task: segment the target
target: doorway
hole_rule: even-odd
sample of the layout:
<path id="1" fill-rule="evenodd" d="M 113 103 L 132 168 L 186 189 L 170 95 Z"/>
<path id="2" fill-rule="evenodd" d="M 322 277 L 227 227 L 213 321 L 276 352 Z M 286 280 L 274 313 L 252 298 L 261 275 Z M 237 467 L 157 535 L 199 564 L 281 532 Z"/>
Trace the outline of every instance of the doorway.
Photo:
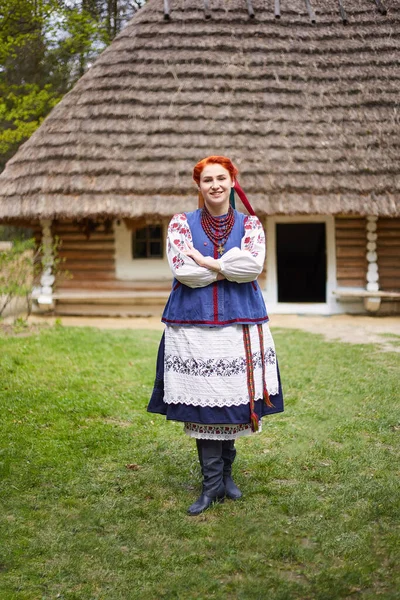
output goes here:
<path id="1" fill-rule="evenodd" d="M 317 303 L 326 302 L 327 263 L 326 252 L 326 223 L 307 223 L 276 223 L 276 247 L 278 302 L 295 303 Z"/>

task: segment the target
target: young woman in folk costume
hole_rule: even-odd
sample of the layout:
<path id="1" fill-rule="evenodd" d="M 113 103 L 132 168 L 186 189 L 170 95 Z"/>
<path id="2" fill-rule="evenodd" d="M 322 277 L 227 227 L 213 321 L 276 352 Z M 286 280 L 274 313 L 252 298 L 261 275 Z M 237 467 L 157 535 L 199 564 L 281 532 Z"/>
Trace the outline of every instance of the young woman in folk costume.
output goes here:
<path id="1" fill-rule="evenodd" d="M 265 255 L 265 238 L 263 229 L 236 179 L 238 171 L 229 158 L 219 156 L 211 156 L 202 160 L 194 167 L 193 178 L 199 188 L 199 210 L 175 215 L 168 226 L 167 255 L 174 276 L 173 287 L 162 317 L 166 326 L 158 354 L 156 379 L 148 411 L 163 414 L 169 419 L 183 422 L 185 433 L 196 440 L 203 479 L 202 494 L 188 510 L 189 515 L 199 515 L 214 502 L 222 502 L 225 497 L 235 500 L 243 495 L 232 479 L 232 464 L 236 455 L 235 438 L 260 431 L 262 416 L 283 411 L 283 400 L 274 345 L 268 325 L 268 316 L 257 278 L 262 271 Z M 250 216 L 234 210 L 234 189 L 243 201 Z"/>

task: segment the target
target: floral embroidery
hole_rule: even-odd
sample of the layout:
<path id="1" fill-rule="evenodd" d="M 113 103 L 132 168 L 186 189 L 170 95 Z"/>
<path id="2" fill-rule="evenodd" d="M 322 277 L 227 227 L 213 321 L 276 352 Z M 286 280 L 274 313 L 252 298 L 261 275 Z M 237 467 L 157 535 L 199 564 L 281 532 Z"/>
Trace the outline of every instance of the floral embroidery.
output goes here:
<path id="1" fill-rule="evenodd" d="M 228 377 L 242 373 L 246 373 L 246 361 L 245 357 L 239 357 L 232 359 L 210 359 L 204 360 L 191 358 L 185 359 L 179 356 L 169 355 L 165 355 L 165 370 L 185 375 L 209 377 L 215 375 Z M 265 350 L 264 360 L 266 364 L 275 364 L 275 353 L 274 348 L 270 347 Z M 254 368 L 261 368 L 261 352 L 257 351 L 252 354 Z"/>
<path id="2" fill-rule="evenodd" d="M 172 262 L 175 269 L 178 270 L 184 263 L 184 261 L 180 255 L 177 255 L 172 257 Z"/>
<path id="3" fill-rule="evenodd" d="M 254 216 L 247 216 L 244 223 L 245 235 L 243 242 L 243 249 L 249 252 L 253 257 L 257 257 L 259 254 L 260 246 L 263 246 L 265 243 L 265 237 L 263 229 L 261 224 L 258 218 Z"/>
<path id="4" fill-rule="evenodd" d="M 241 430 L 249 428 L 249 424 L 225 425 L 209 425 L 187 422 L 185 424 L 186 428 L 192 431 L 196 431 L 200 433 L 214 433 L 218 434 L 223 433 L 236 433 Z"/>
<path id="5" fill-rule="evenodd" d="M 258 234 L 257 241 L 258 244 L 264 244 L 265 242 L 265 236 L 263 231 Z"/>
<path id="6" fill-rule="evenodd" d="M 246 231 L 262 229 L 261 223 L 258 218 L 259 217 L 253 216 L 247 216 L 244 223 L 244 227 Z"/>
<path id="7" fill-rule="evenodd" d="M 173 267 L 176 271 L 185 264 L 184 258 L 179 254 L 187 248 L 187 242 L 192 243 L 192 236 L 187 223 L 187 218 L 185 214 L 176 214 L 170 222 L 168 228 L 167 250 L 169 257 L 176 252 L 177 254 L 171 257 Z"/>
<path id="8" fill-rule="evenodd" d="M 215 424 L 209 425 L 189 422 L 185 422 L 184 426 L 184 430 L 186 434 L 192 437 L 203 439 L 233 439 L 245 435 L 251 435 L 252 432 L 250 424 L 237 424 L 223 425 Z"/>
<path id="9" fill-rule="evenodd" d="M 187 240 L 192 241 L 191 233 L 187 223 L 187 219 L 186 215 L 182 214 L 178 214 L 173 217 L 169 224 L 168 229 L 168 233 L 172 235 L 179 234 L 187 239 Z"/>
<path id="10" fill-rule="evenodd" d="M 255 248 L 255 242 L 254 238 L 250 237 L 246 237 L 244 240 L 244 249 L 250 252 L 253 257 L 257 257 L 259 253 Z"/>
<path id="11" fill-rule="evenodd" d="M 173 243 L 180 251 L 183 251 L 185 249 L 185 245 L 183 241 L 179 239 L 175 239 L 174 238 Z"/>

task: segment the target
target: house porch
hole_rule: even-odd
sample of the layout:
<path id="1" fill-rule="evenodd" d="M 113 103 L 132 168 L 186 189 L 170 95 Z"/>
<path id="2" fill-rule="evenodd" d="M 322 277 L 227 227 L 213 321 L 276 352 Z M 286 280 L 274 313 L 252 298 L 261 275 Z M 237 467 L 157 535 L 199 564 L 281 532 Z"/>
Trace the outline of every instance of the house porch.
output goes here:
<path id="1" fill-rule="evenodd" d="M 321 314 L 377 312 L 383 315 L 400 313 L 400 219 L 353 216 L 339 216 L 323 215 L 297 216 L 266 216 L 263 221 L 267 237 L 267 257 L 264 271 L 259 279 L 270 313 L 288 313 Z M 51 306 L 58 315 L 135 316 L 147 316 L 160 315 L 168 297 L 171 287 L 171 277 L 164 249 L 168 219 L 152 218 L 126 222 L 122 220 L 105 223 L 54 221 L 49 230 L 53 239 L 56 235 L 61 241 L 59 253 L 63 268 L 68 275 L 55 282 Z M 294 301 L 290 301 L 290 286 L 295 287 L 296 263 L 290 264 L 290 255 L 284 255 L 288 262 L 283 271 L 278 262 L 279 251 L 277 233 L 281 224 L 319 224 L 318 231 L 323 233 L 323 246 L 319 247 L 319 267 L 325 279 L 322 301 Z M 134 257 L 133 243 L 135 231 L 146 227 L 160 232 L 161 238 L 155 247 L 160 256 Z M 279 280 L 282 276 L 286 278 L 285 293 L 289 295 L 289 302 L 279 299 Z M 302 249 L 296 248 L 294 239 L 293 244 L 293 257 Z"/>

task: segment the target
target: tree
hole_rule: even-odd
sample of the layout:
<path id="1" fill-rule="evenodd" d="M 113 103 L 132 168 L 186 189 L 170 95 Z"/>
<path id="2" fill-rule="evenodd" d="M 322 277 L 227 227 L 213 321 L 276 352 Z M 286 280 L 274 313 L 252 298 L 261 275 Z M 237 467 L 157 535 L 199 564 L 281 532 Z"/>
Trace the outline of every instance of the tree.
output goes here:
<path id="1" fill-rule="evenodd" d="M 81 76 L 139 7 L 143 5 L 144 0 L 2 0 L 0 8 L 0 172 L 22 142 L 29 138 L 49 112 Z"/>
<path id="2" fill-rule="evenodd" d="M 14 153 L 22 142 L 29 138 L 31 134 L 35 131 L 49 111 L 55 106 L 62 96 L 52 89 L 51 84 L 46 84 L 42 88 L 37 84 L 27 84 L 7 86 L 0 84 L 0 172 L 4 167 L 6 162 Z"/>

